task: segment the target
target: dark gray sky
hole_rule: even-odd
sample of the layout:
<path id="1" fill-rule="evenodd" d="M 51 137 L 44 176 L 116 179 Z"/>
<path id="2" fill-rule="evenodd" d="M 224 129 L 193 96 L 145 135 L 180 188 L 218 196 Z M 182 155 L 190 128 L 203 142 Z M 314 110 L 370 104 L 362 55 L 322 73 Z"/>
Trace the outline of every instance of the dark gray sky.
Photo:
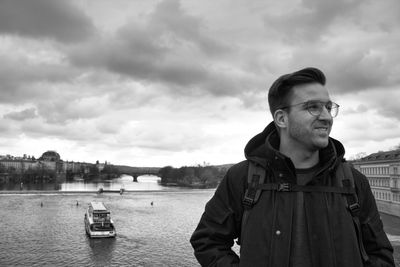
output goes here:
<path id="1" fill-rule="evenodd" d="M 248 139 L 261 130 L 270 120 L 266 95 L 270 85 L 279 75 L 310 66 L 318 67 L 325 72 L 332 99 L 341 105 L 340 115 L 336 118 L 332 136 L 345 143 L 348 158 L 360 152 L 371 153 L 392 148 L 400 143 L 400 109 L 399 104 L 400 62 L 398 45 L 400 41 L 400 2 L 396 0 L 381 1 L 339 0 L 269 1 L 226 1 L 162 0 L 158 1 L 138 0 L 87 0 L 83 1 L 45 0 L 0 0 L 0 154 L 40 156 L 45 150 L 56 150 L 64 160 L 112 162 L 118 164 L 157 166 L 233 163 L 243 158 L 243 148 Z"/>

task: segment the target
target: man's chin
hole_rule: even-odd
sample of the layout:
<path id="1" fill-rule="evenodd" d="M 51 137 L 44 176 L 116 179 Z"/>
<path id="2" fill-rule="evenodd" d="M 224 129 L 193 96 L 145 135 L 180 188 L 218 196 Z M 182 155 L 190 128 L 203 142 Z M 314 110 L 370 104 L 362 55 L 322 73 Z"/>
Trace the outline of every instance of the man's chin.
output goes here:
<path id="1" fill-rule="evenodd" d="M 329 143 L 329 139 L 327 138 L 322 139 L 324 140 L 319 140 L 316 142 L 316 146 L 320 149 L 326 148 L 327 147 Z"/>

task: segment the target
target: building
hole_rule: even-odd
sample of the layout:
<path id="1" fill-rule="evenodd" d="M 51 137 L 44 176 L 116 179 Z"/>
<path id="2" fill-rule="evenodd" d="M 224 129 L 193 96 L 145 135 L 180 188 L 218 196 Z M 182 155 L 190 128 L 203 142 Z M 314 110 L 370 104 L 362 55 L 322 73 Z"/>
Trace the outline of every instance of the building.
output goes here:
<path id="1" fill-rule="evenodd" d="M 81 162 L 67 161 L 63 162 L 62 163 L 63 172 L 81 173 L 85 173 L 85 174 L 90 172 L 90 167 L 94 165 L 90 163 Z"/>
<path id="2" fill-rule="evenodd" d="M 22 172 L 26 170 L 38 168 L 38 163 L 36 160 L 19 158 L 3 158 L 1 159 L 0 160 L 0 165 L 5 168 L 6 171 L 11 170 L 17 172 Z"/>
<path id="3" fill-rule="evenodd" d="M 367 177 L 377 203 L 378 209 L 382 212 L 391 214 L 396 216 L 400 216 L 400 150 L 395 150 L 391 151 L 381 152 L 374 153 L 358 160 L 352 162 L 353 166 Z"/>

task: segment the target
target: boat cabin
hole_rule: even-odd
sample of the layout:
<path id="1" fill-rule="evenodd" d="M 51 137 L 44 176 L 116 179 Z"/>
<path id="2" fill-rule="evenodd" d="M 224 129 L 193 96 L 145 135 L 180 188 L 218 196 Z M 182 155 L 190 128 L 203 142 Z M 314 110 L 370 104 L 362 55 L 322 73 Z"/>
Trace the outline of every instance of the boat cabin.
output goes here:
<path id="1" fill-rule="evenodd" d="M 108 210 L 107 209 L 102 202 L 91 202 L 89 205 L 89 216 L 92 217 L 94 223 L 99 222 L 110 222 L 111 217 L 110 216 L 110 211 Z"/>

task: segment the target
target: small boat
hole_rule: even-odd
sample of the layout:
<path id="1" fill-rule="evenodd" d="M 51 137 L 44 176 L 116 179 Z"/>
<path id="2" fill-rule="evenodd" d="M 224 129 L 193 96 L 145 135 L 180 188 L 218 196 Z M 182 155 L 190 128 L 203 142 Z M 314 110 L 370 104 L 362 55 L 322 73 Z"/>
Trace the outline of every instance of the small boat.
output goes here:
<path id="1" fill-rule="evenodd" d="M 89 237 L 93 238 L 116 237 L 116 231 L 112 220 L 110 215 L 110 211 L 106 208 L 102 202 L 91 202 L 85 214 L 84 219 L 85 226 L 86 232 Z"/>

